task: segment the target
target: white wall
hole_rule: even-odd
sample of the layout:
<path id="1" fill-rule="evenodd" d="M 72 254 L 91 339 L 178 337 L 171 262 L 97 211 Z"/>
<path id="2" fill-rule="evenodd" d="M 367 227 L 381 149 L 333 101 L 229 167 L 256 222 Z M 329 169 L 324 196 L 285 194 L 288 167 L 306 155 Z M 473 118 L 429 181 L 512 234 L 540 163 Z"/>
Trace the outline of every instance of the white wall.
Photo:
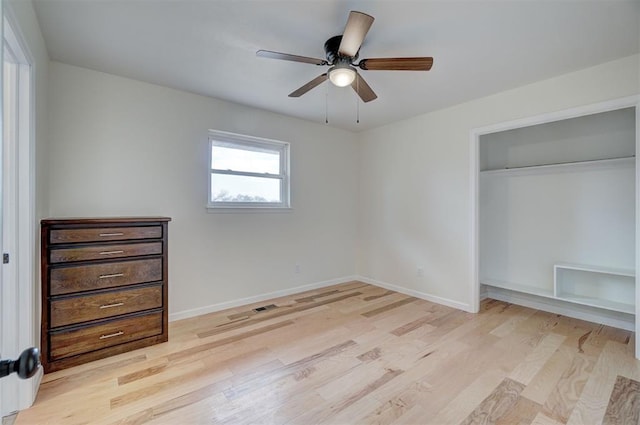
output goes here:
<path id="1" fill-rule="evenodd" d="M 631 95 L 638 93 L 638 55 L 629 57 L 462 104 L 369 131 L 360 135 L 360 212 L 358 273 L 371 279 L 397 285 L 404 289 L 442 298 L 471 307 L 472 280 L 471 257 L 471 184 L 470 167 L 471 155 L 470 132 L 474 128 Z M 417 267 L 424 267 L 424 277 L 417 276 Z"/>
<path id="2" fill-rule="evenodd" d="M 489 284 L 496 281 L 545 290 L 551 295 L 553 288 L 553 265 L 561 262 L 624 269 L 635 269 L 635 161 L 629 161 L 616 167 L 599 168 L 594 165 L 561 169 L 542 169 L 511 173 L 484 174 L 480 179 L 479 233 L 480 281 Z"/>
<path id="3" fill-rule="evenodd" d="M 353 134 L 326 126 L 234 104 L 51 61 L 49 82 L 50 122 L 49 172 L 50 212 L 51 217 L 83 216 L 165 215 L 173 218 L 169 226 L 169 271 L 170 313 L 174 314 L 242 298 L 353 275 L 355 271 L 357 200 L 357 143 Z M 291 142 L 292 212 L 264 213 L 207 213 L 208 128 Z M 298 263 L 302 272 L 293 273 Z"/>

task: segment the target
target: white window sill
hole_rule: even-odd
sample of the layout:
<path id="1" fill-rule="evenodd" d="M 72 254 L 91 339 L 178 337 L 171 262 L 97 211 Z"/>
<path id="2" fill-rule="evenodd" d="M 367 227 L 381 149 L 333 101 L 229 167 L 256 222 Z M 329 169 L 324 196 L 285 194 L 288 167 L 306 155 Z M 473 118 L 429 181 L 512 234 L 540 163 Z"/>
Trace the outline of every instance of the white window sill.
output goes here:
<path id="1" fill-rule="evenodd" d="M 218 206 L 214 207 L 212 206 L 207 206 L 207 213 L 270 213 L 288 213 L 293 211 L 293 208 L 289 207 L 266 207 L 262 206 L 256 207 L 236 207 L 238 206 L 230 207 Z"/>

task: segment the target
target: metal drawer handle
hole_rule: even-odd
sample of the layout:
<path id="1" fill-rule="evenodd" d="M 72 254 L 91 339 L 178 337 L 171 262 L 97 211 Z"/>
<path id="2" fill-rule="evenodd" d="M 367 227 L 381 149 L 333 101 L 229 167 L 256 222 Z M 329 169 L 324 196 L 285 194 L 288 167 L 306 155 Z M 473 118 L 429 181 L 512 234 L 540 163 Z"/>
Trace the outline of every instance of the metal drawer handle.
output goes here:
<path id="1" fill-rule="evenodd" d="M 118 332 L 111 334 L 105 335 L 101 335 L 99 339 L 102 340 L 102 339 L 106 339 L 119 336 L 124 334 L 124 332 L 122 331 L 118 331 Z"/>
<path id="2" fill-rule="evenodd" d="M 105 251 L 98 253 L 101 255 L 107 255 L 120 254 L 124 253 L 124 250 L 116 250 L 112 251 Z"/>
<path id="3" fill-rule="evenodd" d="M 99 236 L 101 237 L 118 236 L 122 236 L 125 234 L 121 232 L 116 232 L 118 233 L 100 233 Z"/>
<path id="4" fill-rule="evenodd" d="M 117 307 L 124 305 L 123 301 L 118 303 L 109 304 L 105 305 L 102 305 L 98 308 L 103 309 Z"/>
<path id="5" fill-rule="evenodd" d="M 115 274 L 111 274 L 101 275 L 97 278 L 102 279 L 118 277 L 121 277 L 125 275 L 122 273 L 117 273 Z"/>

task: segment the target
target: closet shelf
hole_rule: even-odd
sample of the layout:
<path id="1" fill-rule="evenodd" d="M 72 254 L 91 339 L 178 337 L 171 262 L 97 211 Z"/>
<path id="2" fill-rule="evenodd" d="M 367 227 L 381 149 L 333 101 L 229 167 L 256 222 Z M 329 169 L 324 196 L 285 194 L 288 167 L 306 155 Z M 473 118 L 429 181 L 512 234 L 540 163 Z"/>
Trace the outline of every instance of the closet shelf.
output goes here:
<path id="1" fill-rule="evenodd" d="M 506 289 L 510 290 L 543 297 L 551 298 L 555 298 L 552 289 L 547 289 L 526 285 L 517 284 L 510 282 L 494 279 L 483 278 L 479 280 L 481 284 L 498 288 Z"/>
<path id="2" fill-rule="evenodd" d="M 635 270 L 629 269 L 618 268 L 597 266 L 580 264 L 572 263 L 562 263 L 564 262 L 554 264 L 554 273 L 556 273 L 558 269 L 564 269 L 588 272 L 622 276 L 633 277 L 635 278 L 636 274 Z"/>
<path id="3" fill-rule="evenodd" d="M 618 302 L 594 297 L 580 296 L 572 294 L 560 293 L 555 298 L 565 301 L 587 306 L 629 314 L 635 314 L 635 304 L 631 304 Z"/>
<path id="4" fill-rule="evenodd" d="M 480 171 L 481 175 L 519 174 L 539 173 L 550 172 L 567 171 L 582 168 L 607 168 L 630 167 L 635 166 L 635 156 L 630 156 L 626 157 L 579 161 L 557 163 L 549 164 L 525 166 L 519 167 L 508 167 L 500 169 L 493 169 Z"/>
<path id="5" fill-rule="evenodd" d="M 635 314 L 635 304 L 623 303 L 599 298 L 582 296 L 566 293 L 561 293 L 555 296 L 552 291 L 542 289 L 530 286 L 514 284 L 510 284 L 505 282 L 487 281 L 481 281 L 481 284 L 490 287 L 502 289 L 519 293 L 531 295 L 590 307 L 633 315 Z"/>

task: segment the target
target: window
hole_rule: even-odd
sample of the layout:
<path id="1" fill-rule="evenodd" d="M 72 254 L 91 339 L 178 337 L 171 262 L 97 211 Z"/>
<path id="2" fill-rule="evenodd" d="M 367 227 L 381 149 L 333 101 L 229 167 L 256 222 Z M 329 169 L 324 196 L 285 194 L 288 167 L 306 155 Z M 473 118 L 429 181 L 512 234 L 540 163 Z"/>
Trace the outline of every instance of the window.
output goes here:
<path id="1" fill-rule="evenodd" d="M 282 142 L 212 130 L 209 132 L 210 150 L 210 164 L 209 195 L 208 208 L 289 208 L 289 143 Z"/>

